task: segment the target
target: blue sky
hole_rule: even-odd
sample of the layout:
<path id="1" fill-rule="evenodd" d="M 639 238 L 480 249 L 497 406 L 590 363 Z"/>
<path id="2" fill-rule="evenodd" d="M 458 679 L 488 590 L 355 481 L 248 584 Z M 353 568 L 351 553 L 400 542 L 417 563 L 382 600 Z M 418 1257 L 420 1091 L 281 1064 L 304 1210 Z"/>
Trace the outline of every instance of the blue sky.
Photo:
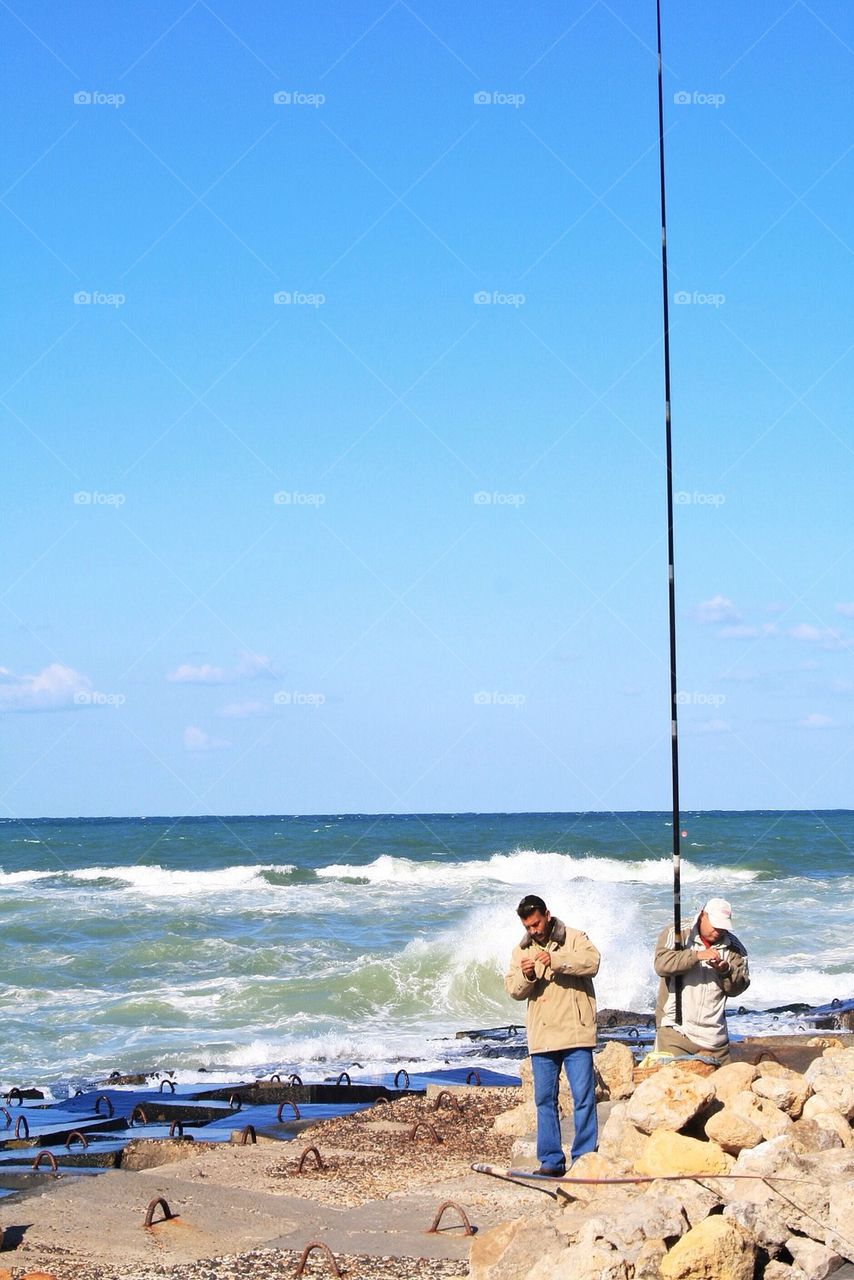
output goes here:
<path id="1" fill-rule="evenodd" d="M 369 0 L 306 6 L 209 0 L 68 6 L 23 1 L 3 6 L 3 339 L 0 356 L 6 475 L 0 703 L 4 709 L 6 815 L 668 808 L 670 777 L 654 3 L 644 0 L 515 4 Z M 769 0 L 701 6 L 664 0 L 682 786 L 684 808 L 847 808 L 854 733 L 851 373 L 854 13 L 842 0 Z"/>

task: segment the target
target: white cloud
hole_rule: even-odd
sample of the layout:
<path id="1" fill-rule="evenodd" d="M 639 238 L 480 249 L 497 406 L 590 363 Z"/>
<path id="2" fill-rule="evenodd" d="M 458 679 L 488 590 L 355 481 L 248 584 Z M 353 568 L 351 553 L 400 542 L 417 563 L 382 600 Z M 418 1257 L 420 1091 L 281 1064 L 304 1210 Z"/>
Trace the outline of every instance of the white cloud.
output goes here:
<path id="1" fill-rule="evenodd" d="M 57 662 L 49 665 L 36 674 L 17 675 L 5 668 L 0 668 L 0 708 L 8 710 L 29 711 L 55 710 L 78 705 L 91 705 L 93 692 L 91 680 L 70 667 Z"/>
<path id="2" fill-rule="evenodd" d="M 713 719 L 708 721 L 702 721 L 697 723 L 692 726 L 692 731 L 699 734 L 708 734 L 729 732 L 731 727 L 729 722 L 721 719 Z"/>
<path id="3" fill-rule="evenodd" d="M 219 685 L 232 682 L 224 668 L 207 664 L 196 666 L 189 664 L 181 664 L 176 670 L 167 675 L 167 681 L 181 683 L 195 683 L 211 685 Z"/>
<path id="4" fill-rule="evenodd" d="M 854 602 L 841 602 L 836 604 L 835 609 L 836 613 L 846 617 L 854 617 Z"/>
<path id="5" fill-rule="evenodd" d="M 234 684 L 261 678 L 277 678 L 277 674 L 268 657 L 247 650 L 241 652 L 234 667 L 227 667 L 205 663 L 198 665 L 186 663 L 180 665 L 166 677 L 169 682 L 211 685 L 221 685 Z"/>
<path id="6" fill-rule="evenodd" d="M 776 625 L 772 623 L 767 623 L 760 626 L 756 626 L 745 624 L 739 624 L 720 628 L 716 634 L 719 639 L 751 639 L 772 636 L 778 633 Z"/>
<path id="7" fill-rule="evenodd" d="M 269 713 L 269 705 L 256 700 L 249 700 L 227 704 L 222 707 L 217 714 L 223 717 L 235 719 L 245 719 L 264 715 Z"/>
<path id="8" fill-rule="evenodd" d="M 213 737 L 197 726 L 189 726 L 184 730 L 183 739 L 186 750 L 200 752 L 227 749 L 231 744 L 226 740 Z"/>
<path id="9" fill-rule="evenodd" d="M 851 648 L 851 642 L 839 631 L 831 628 L 819 627 L 806 623 L 802 623 L 790 629 L 788 633 L 791 638 L 804 642 L 821 644 L 823 648 L 833 650 Z"/>
<path id="10" fill-rule="evenodd" d="M 816 729 L 818 730 L 836 727 L 836 722 L 830 717 L 826 715 L 818 713 L 811 713 L 797 723 L 799 726 L 809 729 Z"/>
<path id="11" fill-rule="evenodd" d="M 740 622 L 741 614 L 733 603 L 727 598 L 719 594 L 697 605 L 693 612 L 694 619 L 703 624 L 712 624 L 726 622 Z"/>

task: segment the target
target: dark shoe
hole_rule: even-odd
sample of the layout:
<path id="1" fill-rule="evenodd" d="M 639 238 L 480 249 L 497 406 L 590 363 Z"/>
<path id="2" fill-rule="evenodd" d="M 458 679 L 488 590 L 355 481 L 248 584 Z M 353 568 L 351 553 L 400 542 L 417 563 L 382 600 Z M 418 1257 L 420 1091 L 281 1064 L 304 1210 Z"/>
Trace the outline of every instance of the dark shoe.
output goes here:
<path id="1" fill-rule="evenodd" d="M 533 1171 L 535 1175 L 546 1177 L 560 1178 L 564 1176 L 566 1171 L 564 1167 L 555 1167 L 541 1166 Z"/>

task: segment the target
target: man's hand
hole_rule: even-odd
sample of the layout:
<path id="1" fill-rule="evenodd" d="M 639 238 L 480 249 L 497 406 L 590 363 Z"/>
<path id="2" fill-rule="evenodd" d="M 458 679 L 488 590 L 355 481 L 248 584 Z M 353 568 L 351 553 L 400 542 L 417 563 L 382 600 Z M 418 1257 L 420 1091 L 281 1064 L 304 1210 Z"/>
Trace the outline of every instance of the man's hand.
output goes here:
<path id="1" fill-rule="evenodd" d="M 542 950 L 534 959 L 538 961 L 546 968 L 551 967 L 551 957 L 549 952 Z"/>
<path id="2" fill-rule="evenodd" d="M 523 975 L 528 981 L 534 981 L 536 977 L 534 966 L 534 960 L 529 957 L 525 957 L 521 963 L 521 967 Z"/>

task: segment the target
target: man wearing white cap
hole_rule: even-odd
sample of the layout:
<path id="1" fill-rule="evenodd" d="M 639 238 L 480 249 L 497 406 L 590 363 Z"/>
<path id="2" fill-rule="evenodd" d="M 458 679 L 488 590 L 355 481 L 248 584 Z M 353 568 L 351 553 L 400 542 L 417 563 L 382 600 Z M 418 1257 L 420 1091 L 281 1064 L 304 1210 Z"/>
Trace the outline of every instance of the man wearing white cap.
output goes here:
<path id="1" fill-rule="evenodd" d="M 682 930 L 682 946 L 677 950 L 673 925 L 662 930 L 655 947 L 654 967 L 661 980 L 656 1008 L 656 1050 L 663 1053 L 711 1056 L 721 1065 L 729 1061 L 729 1041 L 725 1016 L 726 997 L 740 995 L 750 984 L 746 949 L 732 932 L 732 909 L 730 903 L 720 898 L 712 898 L 706 902 L 693 924 Z M 676 1023 L 675 977 L 681 976 L 681 1023 Z"/>

